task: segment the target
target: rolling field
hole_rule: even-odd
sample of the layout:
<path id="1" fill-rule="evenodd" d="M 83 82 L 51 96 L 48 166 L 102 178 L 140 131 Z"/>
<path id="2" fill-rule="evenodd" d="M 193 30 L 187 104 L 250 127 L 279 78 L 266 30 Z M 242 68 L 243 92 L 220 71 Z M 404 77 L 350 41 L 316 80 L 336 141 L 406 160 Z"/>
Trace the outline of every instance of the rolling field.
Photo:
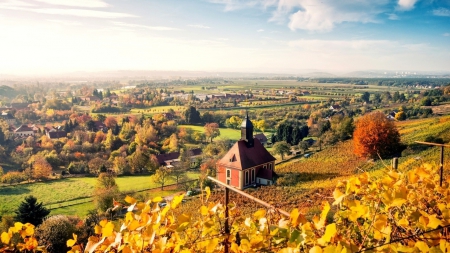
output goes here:
<path id="1" fill-rule="evenodd" d="M 153 106 L 155 107 L 139 108 L 135 108 L 131 109 L 130 113 L 134 114 L 138 114 L 142 113 L 147 114 L 166 113 L 167 112 L 171 109 L 175 111 L 176 112 L 182 111 L 186 109 L 184 106 Z"/>
<path id="2" fill-rule="evenodd" d="M 84 177 L 82 178 L 67 178 L 59 180 L 29 184 L 23 184 L 11 186 L 6 186 L 0 187 L 0 216 L 6 214 L 12 214 L 19 204 L 26 196 L 31 195 L 35 196 L 39 202 L 43 202 L 45 206 L 49 206 L 53 208 L 61 204 L 72 204 L 82 198 L 90 197 L 95 189 L 96 178 L 92 177 Z M 150 175 L 145 175 L 143 176 L 128 176 L 116 178 L 116 182 L 119 186 L 119 190 L 123 192 L 133 192 L 151 188 L 160 187 L 151 180 Z M 84 203 L 79 206 L 71 206 L 70 209 L 80 209 L 85 210 L 84 207 L 89 203 Z M 194 179 L 198 177 L 198 173 L 190 172 L 189 171 L 188 176 L 190 179 Z M 54 212 L 59 213 L 57 208 Z M 175 183 L 172 181 L 166 184 Z"/>

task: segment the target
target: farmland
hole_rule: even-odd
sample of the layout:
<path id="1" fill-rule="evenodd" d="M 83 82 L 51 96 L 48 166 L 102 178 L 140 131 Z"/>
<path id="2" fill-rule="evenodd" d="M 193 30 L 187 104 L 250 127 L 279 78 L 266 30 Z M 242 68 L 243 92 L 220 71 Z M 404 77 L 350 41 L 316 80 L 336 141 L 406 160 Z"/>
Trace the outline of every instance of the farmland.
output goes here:
<path id="1" fill-rule="evenodd" d="M 74 203 L 80 203 L 79 199 L 84 199 L 92 196 L 96 182 L 96 178 L 92 177 L 84 177 L 80 178 L 66 178 L 58 180 L 54 180 L 29 184 L 24 184 L 9 186 L 4 186 L 0 188 L 0 215 L 8 214 L 12 214 L 19 204 L 26 196 L 31 195 L 36 197 L 48 207 L 62 206 Z M 123 192 L 131 192 L 141 191 L 145 189 L 161 187 L 153 182 L 150 175 L 143 176 L 125 176 L 116 178 L 116 182 L 119 188 Z M 77 210 L 76 214 L 84 213 L 88 210 L 95 208 L 91 199 L 87 199 L 88 203 L 84 203 L 66 208 L 58 208 L 52 211 L 53 214 L 68 212 L 67 209 L 73 210 Z M 199 173 L 190 172 L 187 176 L 191 179 L 196 179 Z M 172 179 L 167 184 L 175 183 Z"/>

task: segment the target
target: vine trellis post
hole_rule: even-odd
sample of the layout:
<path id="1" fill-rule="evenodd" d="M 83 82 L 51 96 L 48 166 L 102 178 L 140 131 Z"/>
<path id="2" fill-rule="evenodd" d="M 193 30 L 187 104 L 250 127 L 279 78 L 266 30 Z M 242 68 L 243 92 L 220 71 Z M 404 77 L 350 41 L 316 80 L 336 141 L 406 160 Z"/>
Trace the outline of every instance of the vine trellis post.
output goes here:
<path id="1" fill-rule="evenodd" d="M 225 250 L 223 252 L 228 253 L 229 251 L 228 237 L 230 233 L 229 214 L 228 210 L 229 198 L 229 194 L 230 190 L 235 192 L 247 198 L 256 202 L 269 209 L 274 210 L 279 213 L 287 217 L 291 217 L 289 213 L 270 204 L 262 200 L 252 196 L 238 189 L 224 183 L 220 181 L 215 178 L 208 176 L 208 179 L 212 181 L 218 185 L 225 188 L 225 223 L 224 227 L 226 236 L 224 244 Z"/>
<path id="2" fill-rule="evenodd" d="M 450 147 L 450 145 L 436 143 L 428 142 L 415 141 L 415 143 L 421 144 L 425 145 L 436 146 L 440 147 L 440 166 L 439 164 L 440 170 L 440 186 L 442 187 L 443 182 L 444 158 L 444 148 L 446 147 Z"/>

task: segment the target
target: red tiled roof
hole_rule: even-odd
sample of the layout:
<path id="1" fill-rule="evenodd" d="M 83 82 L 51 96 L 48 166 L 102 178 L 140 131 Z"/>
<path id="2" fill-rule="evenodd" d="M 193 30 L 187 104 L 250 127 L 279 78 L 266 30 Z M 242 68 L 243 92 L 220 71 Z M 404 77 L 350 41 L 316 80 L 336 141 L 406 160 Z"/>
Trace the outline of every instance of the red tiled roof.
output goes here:
<path id="1" fill-rule="evenodd" d="M 13 132 L 23 132 L 32 131 L 34 130 L 26 125 L 22 125 Z"/>
<path id="2" fill-rule="evenodd" d="M 49 138 L 54 139 L 67 137 L 67 132 L 63 131 L 59 131 L 55 132 L 49 132 L 48 134 Z"/>
<path id="3" fill-rule="evenodd" d="M 267 137 L 262 133 L 258 133 L 260 134 L 256 134 L 254 137 L 254 138 L 259 140 L 261 142 L 267 142 Z"/>
<path id="4" fill-rule="evenodd" d="M 271 162 L 276 160 L 265 148 L 258 139 L 254 139 L 254 147 L 247 147 L 247 143 L 243 140 L 237 141 L 224 157 L 218 161 L 218 163 L 227 167 L 232 167 L 241 170 L 257 166 L 263 164 Z"/>

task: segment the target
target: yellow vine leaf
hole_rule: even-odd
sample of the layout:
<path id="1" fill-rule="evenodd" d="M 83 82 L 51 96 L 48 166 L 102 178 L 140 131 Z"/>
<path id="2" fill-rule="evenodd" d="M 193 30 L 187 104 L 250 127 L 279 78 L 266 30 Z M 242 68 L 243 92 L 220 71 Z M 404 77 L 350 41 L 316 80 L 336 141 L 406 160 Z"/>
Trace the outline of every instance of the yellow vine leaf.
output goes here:
<path id="1" fill-rule="evenodd" d="M 428 246 L 425 242 L 421 241 L 417 241 L 414 246 L 420 250 L 420 252 L 429 252 L 429 248 Z"/>
<path id="2" fill-rule="evenodd" d="M 4 244 L 9 244 L 11 237 L 9 233 L 5 232 L 4 231 L 1 235 L 1 242 Z"/>
<path id="3" fill-rule="evenodd" d="M 163 200 L 162 197 L 158 196 L 154 198 L 153 197 L 152 202 L 156 203 L 159 202 L 161 202 Z"/>
<path id="4" fill-rule="evenodd" d="M 113 235 L 114 225 L 113 223 L 109 222 L 102 228 L 102 234 L 105 238 L 106 237 Z"/>
<path id="5" fill-rule="evenodd" d="M 327 201 L 323 201 L 322 206 L 323 204 L 322 211 L 322 212 L 320 216 L 320 220 L 315 219 L 314 222 L 317 229 L 320 229 L 324 227 L 325 225 L 327 215 L 330 209 L 330 206 L 328 202 Z"/>
<path id="6" fill-rule="evenodd" d="M 293 209 L 291 212 L 290 216 L 290 220 L 293 227 L 297 227 L 299 224 L 303 224 L 307 222 L 303 214 L 299 213 L 298 209 Z"/>
<path id="7" fill-rule="evenodd" d="M 177 208 L 177 207 L 182 201 L 184 197 L 184 194 L 182 194 L 178 196 L 174 196 L 174 197 L 171 203 L 171 208 L 173 209 Z"/>
<path id="8" fill-rule="evenodd" d="M 336 225 L 337 224 L 333 223 L 326 226 L 325 232 L 321 239 L 322 240 L 325 242 L 330 242 L 332 237 L 334 237 L 335 236 L 337 232 Z"/>
<path id="9" fill-rule="evenodd" d="M 210 191 L 210 188 L 208 187 L 205 188 L 206 196 L 206 202 L 209 198 L 211 193 Z"/>
<path id="10" fill-rule="evenodd" d="M 133 204 L 137 202 L 135 198 L 132 197 L 127 195 L 125 199 L 126 202 L 130 204 Z"/>
<path id="11" fill-rule="evenodd" d="M 321 247 L 319 246 L 315 246 L 311 248 L 309 252 L 310 253 L 322 253 L 323 251 Z"/>
<path id="12" fill-rule="evenodd" d="M 441 225 L 442 225 L 442 223 L 440 219 L 436 218 L 436 214 L 432 215 L 427 218 L 429 219 L 427 227 L 434 229 Z"/>
<path id="13" fill-rule="evenodd" d="M 66 242 L 67 246 L 67 247 L 71 247 L 76 243 L 77 239 L 77 235 L 75 234 L 73 234 L 73 239 L 70 239 Z"/>
<path id="14" fill-rule="evenodd" d="M 214 252 L 219 242 L 218 238 L 213 238 L 215 239 L 209 240 L 208 246 L 207 244 L 206 252 Z"/>
<path id="15" fill-rule="evenodd" d="M 347 194 L 342 193 L 337 187 L 333 192 L 333 196 L 335 200 L 333 203 L 333 205 L 336 205 L 340 203 L 346 195 Z"/>
<path id="16" fill-rule="evenodd" d="M 261 209 L 257 211 L 253 214 L 253 215 L 255 219 L 259 219 L 265 216 L 266 215 L 266 211 L 265 209 Z"/>
<path id="17" fill-rule="evenodd" d="M 95 234 L 101 234 L 102 228 L 101 226 L 97 225 L 96 225 L 94 229 L 95 230 Z"/>

